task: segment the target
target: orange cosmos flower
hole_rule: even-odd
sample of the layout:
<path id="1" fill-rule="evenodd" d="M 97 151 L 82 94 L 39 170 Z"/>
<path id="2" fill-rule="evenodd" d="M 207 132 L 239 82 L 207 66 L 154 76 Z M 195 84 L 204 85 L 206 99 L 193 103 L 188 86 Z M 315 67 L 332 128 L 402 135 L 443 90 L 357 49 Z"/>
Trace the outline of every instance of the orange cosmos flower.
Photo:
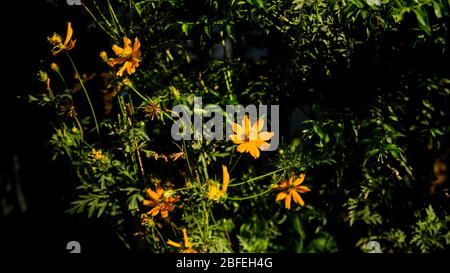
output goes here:
<path id="1" fill-rule="evenodd" d="M 110 58 L 107 62 L 109 66 L 113 67 L 118 64 L 123 64 L 119 70 L 116 75 L 118 76 L 122 76 L 125 69 L 129 75 L 133 74 L 139 65 L 141 53 L 140 49 L 140 43 L 138 38 L 136 37 L 132 48 L 131 45 L 132 43 L 130 39 L 124 36 L 123 40 L 124 44 L 123 48 L 113 44 L 112 48 L 114 52 L 119 58 Z M 101 58 L 105 59 L 106 53 L 101 52 Z"/>
<path id="2" fill-rule="evenodd" d="M 196 253 L 198 252 L 192 249 L 192 245 L 189 241 L 189 239 L 187 235 L 187 231 L 186 228 L 184 228 L 182 229 L 184 241 L 183 244 L 177 243 L 169 239 L 167 242 L 167 244 L 175 247 L 181 250 L 182 253 Z"/>
<path id="3" fill-rule="evenodd" d="M 298 205 L 304 206 L 304 202 L 299 193 L 305 193 L 310 191 L 309 187 L 304 186 L 300 186 L 303 182 L 305 178 L 305 174 L 301 174 L 299 178 L 295 179 L 293 177 L 289 178 L 289 181 L 284 180 L 280 182 L 280 185 L 273 187 L 277 190 L 281 191 L 276 197 L 276 202 L 280 201 L 284 199 L 285 201 L 285 208 L 290 210 L 291 204 L 291 199 L 293 199 L 295 203 L 300 204 Z"/>
<path id="4" fill-rule="evenodd" d="M 163 188 L 157 185 L 156 192 L 150 189 L 146 190 L 147 195 L 151 200 L 144 199 L 143 204 L 149 207 L 154 207 L 146 214 L 150 214 L 151 216 L 155 216 L 161 213 L 162 218 L 167 218 L 169 213 L 173 211 L 175 207 L 174 205 L 179 199 L 179 197 L 171 197 L 168 193 L 164 194 Z"/>
<path id="5" fill-rule="evenodd" d="M 62 51 L 67 51 L 71 50 L 75 46 L 76 40 L 71 40 L 73 34 L 73 30 L 71 26 L 71 22 L 67 22 L 67 27 L 66 36 L 64 42 L 62 41 L 62 37 L 58 34 L 54 33 L 51 37 L 48 38 L 48 41 L 53 45 L 52 52 L 53 55 L 56 55 Z"/>
<path id="6" fill-rule="evenodd" d="M 266 141 L 270 140 L 274 134 L 273 132 L 261 132 L 264 125 L 264 119 L 262 118 L 257 121 L 251 127 L 250 120 L 246 114 L 242 121 L 241 125 L 233 123 L 232 127 L 235 134 L 231 135 L 232 140 L 235 144 L 239 144 L 237 151 L 241 153 L 247 152 L 256 159 L 261 155 L 259 149 L 263 150 L 268 149 L 269 145 Z"/>
<path id="7" fill-rule="evenodd" d="M 223 189 L 219 190 L 219 186 L 218 184 L 214 184 L 209 186 L 208 197 L 209 199 L 217 202 L 226 193 L 230 178 L 227 167 L 224 165 L 222 165 L 222 188 Z"/>

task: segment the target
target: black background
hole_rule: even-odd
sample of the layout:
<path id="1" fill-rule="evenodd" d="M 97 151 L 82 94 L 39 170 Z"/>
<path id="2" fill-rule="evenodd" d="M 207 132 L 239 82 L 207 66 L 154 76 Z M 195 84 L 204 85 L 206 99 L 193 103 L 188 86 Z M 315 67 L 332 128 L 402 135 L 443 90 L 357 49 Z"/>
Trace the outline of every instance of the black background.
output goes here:
<path id="1" fill-rule="evenodd" d="M 70 181 L 70 168 L 63 162 L 52 162 L 49 148 L 47 144 L 53 129 L 49 121 L 50 113 L 35 105 L 31 105 L 25 100 L 17 97 L 45 91 L 45 85 L 37 81 L 36 73 L 41 67 L 49 71 L 49 60 L 59 62 L 58 58 L 51 59 L 50 48 L 46 38 L 55 32 L 65 35 L 67 21 L 71 20 L 75 32 L 74 37 L 83 37 L 84 44 L 78 40 L 73 59 L 89 48 L 88 40 L 103 38 L 95 33 L 89 32 L 83 33 L 75 27 L 90 18 L 83 13 L 82 7 L 70 7 L 59 0 L 58 5 L 42 0 L 39 1 L 5 1 L 1 3 L 2 17 L 2 75 L 0 97 L 0 131 L 1 135 L 0 146 L 0 197 L 8 202 L 0 205 L 13 205 L 13 210 L 7 215 L 0 214 L 0 252 L 11 253 L 66 253 L 66 243 L 73 240 L 80 242 L 83 253 L 120 253 L 125 250 L 123 245 L 115 235 L 113 229 L 103 224 L 90 220 L 85 217 L 69 215 L 64 212 L 68 207 L 71 191 L 75 186 L 74 181 Z M 19 211 L 14 185 L 13 155 L 18 157 L 19 168 L 18 176 L 27 206 L 27 211 Z M 80 64 L 81 70 L 88 69 L 93 62 L 83 58 Z M 13 191 L 6 191 L 6 182 L 13 184 Z"/>

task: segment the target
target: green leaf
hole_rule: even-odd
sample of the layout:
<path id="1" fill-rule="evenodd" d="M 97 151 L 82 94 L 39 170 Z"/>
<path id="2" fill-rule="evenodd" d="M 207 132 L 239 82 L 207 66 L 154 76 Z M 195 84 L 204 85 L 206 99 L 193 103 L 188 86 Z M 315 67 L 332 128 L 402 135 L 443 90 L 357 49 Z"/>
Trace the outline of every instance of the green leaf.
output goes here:
<path id="1" fill-rule="evenodd" d="M 183 34 L 184 32 L 187 37 L 188 35 L 189 26 L 188 23 L 184 23 L 182 24 L 182 28 Z"/>
<path id="2" fill-rule="evenodd" d="M 379 153 L 379 149 L 375 148 L 366 153 L 366 156 L 363 162 L 363 166 L 365 166 L 368 160 L 369 159 L 378 153 Z"/>
<path id="3" fill-rule="evenodd" d="M 413 10 L 415 14 L 419 24 L 419 26 L 426 34 L 431 35 L 431 30 L 428 15 L 426 11 L 420 7 L 414 7 Z"/>
<path id="4" fill-rule="evenodd" d="M 438 19 L 442 18 L 442 12 L 441 5 L 442 5 L 441 1 L 432 1 L 435 14 Z"/>

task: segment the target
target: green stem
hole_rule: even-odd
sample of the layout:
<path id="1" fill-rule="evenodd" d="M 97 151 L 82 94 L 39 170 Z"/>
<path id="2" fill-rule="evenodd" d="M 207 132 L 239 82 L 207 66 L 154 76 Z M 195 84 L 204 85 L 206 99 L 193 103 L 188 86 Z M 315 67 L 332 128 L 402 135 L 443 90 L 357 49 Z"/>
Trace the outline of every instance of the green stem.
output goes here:
<path id="1" fill-rule="evenodd" d="M 250 199 L 256 198 L 265 194 L 271 191 L 273 189 L 269 187 L 269 189 L 265 191 L 251 196 L 243 197 L 228 197 L 227 199 L 233 200 L 236 201 L 240 201 Z"/>
<path id="2" fill-rule="evenodd" d="M 230 171 L 231 173 L 233 171 L 237 164 L 240 160 L 243 155 L 243 154 L 242 152 L 236 161 L 231 168 Z"/>
<path id="3" fill-rule="evenodd" d="M 190 172 L 191 176 L 193 176 L 193 172 L 190 164 L 188 155 L 185 142 L 184 138 L 182 143 L 183 147 L 183 151 L 187 162 L 188 168 Z"/>
<path id="4" fill-rule="evenodd" d="M 80 130 L 81 138 L 82 140 L 84 137 L 83 130 L 81 125 L 77 117 L 75 115 L 74 117 L 74 121 L 75 119 L 76 123 L 78 126 Z"/>
<path id="5" fill-rule="evenodd" d="M 73 61 L 68 52 L 66 52 L 66 54 L 68 58 L 71 63 L 74 70 L 77 76 L 81 86 L 84 92 L 90 107 L 92 113 L 96 128 L 97 132 L 100 138 L 100 131 L 96 116 L 94 109 L 87 91 L 85 87 L 82 79 Z"/>
<path id="6" fill-rule="evenodd" d="M 208 181 L 209 181 L 209 177 L 207 167 L 206 161 L 204 155 L 203 151 L 200 156 L 201 162 L 202 162 L 203 170 L 205 176 L 205 180 Z"/>
<path id="7" fill-rule="evenodd" d="M 159 231 L 158 228 L 154 227 L 154 228 L 158 234 L 161 239 L 161 240 L 163 243 L 165 248 L 169 248 L 168 247 L 164 239 L 164 238 Z"/>
<path id="8" fill-rule="evenodd" d="M 83 2 L 82 4 L 85 9 L 90 15 L 98 26 L 107 34 L 111 37 L 110 38 L 114 39 L 115 38 L 110 32 L 105 29 L 103 25 L 99 22 L 95 16 L 90 10 Z"/>
<path id="9" fill-rule="evenodd" d="M 257 177 L 253 178 L 250 179 L 239 183 L 233 184 L 229 184 L 228 187 L 233 187 L 241 185 L 254 181 L 261 179 L 268 176 L 272 175 L 281 171 L 283 171 L 283 169 L 278 169 L 274 171 L 273 171 Z"/>
<path id="10" fill-rule="evenodd" d="M 56 72 L 60 78 L 66 90 L 67 88 L 68 90 L 68 88 L 63 76 L 62 75 L 60 71 L 56 71 Z"/>

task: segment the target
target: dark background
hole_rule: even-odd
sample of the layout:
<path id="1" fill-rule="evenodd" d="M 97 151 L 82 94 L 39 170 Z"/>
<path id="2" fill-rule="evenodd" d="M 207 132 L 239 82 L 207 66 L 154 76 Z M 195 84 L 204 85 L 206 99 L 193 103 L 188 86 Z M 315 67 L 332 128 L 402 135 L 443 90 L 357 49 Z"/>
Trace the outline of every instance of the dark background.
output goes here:
<path id="1" fill-rule="evenodd" d="M 43 0 L 39 1 L 5 1 L 2 5 L 2 46 L 3 50 L 2 81 L 0 95 L 0 119 L 1 123 L 0 158 L 0 252 L 13 253 L 66 253 L 66 243 L 73 240 L 80 241 L 82 253 L 114 253 L 125 251 L 124 247 L 111 228 L 82 216 L 70 215 L 64 212 L 68 208 L 69 198 L 75 185 L 68 174 L 70 170 L 64 162 L 52 161 L 48 144 L 53 128 L 49 122 L 51 113 L 18 97 L 45 91 L 45 85 L 37 81 L 36 73 L 41 67 L 50 72 L 49 67 L 44 67 L 50 58 L 50 46 L 46 40 L 54 31 L 65 35 L 67 21 L 71 20 L 75 33 L 74 38 L 83 36 L 83 41 L 103 38 L 92 32 L 81 33 L 81 28 L 75 28 L 89 18 L 81 7 L 69 7 L 64 1 L 58 1 L 58 5 Z M 89 48 L 89 44 L 77 42 L 77 51 L 73 53 L 75 59 Z M 88 69 L 91 64 L 87 59 L 81 59 L 80 70 Z M 53 59 L 58 63 L 58 58 Z"/>

